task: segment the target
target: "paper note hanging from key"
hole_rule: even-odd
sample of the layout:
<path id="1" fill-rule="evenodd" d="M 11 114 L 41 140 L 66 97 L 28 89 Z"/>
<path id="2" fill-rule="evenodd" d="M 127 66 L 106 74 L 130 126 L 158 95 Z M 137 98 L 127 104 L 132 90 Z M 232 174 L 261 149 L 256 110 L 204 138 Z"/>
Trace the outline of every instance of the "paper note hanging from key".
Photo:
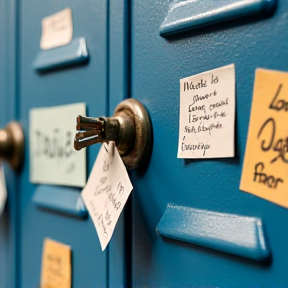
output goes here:
<path id="1" fill-rule="evenodd" d="M 71 288 L 71 250 L 70 246 L 54 241 L 50 239 L 46 238 L 44 241 L 42 259 L 41 285 L 40 288 Z"/>
<path id="2" fill-rule="evenodd" d="M 133 188 L 126 169 L 116 147 L 110 142 L 108 146 L 106 143 L 102 145 L 91 173 L 86 186 L 85 187 L 82 192 L 83 199 L 95 226 L 103 252 L 111 238 L 119 217 L 130 194 Z"/>
<path id="3" fill-rule="evenodd" d="M 240 189 L 258 196 L 282 206 L 288 208 L 288 131 L 286 123 L 288 123 L 288 73 L 261 69 L 257 69 L 255 77 L 254 89 L 252 107 L 244 161 L 241 180 Z"/>
<path id="4" fill-rule="evenodd" d="M 0 161 L 0 216 L 1 216 L 4 210 L 7 198 L 7 192 L 5 178 L 3 166 L 3 165 Z"/>
<path id="5" fill-rule="evenodd" d="M 73 31 L 72 12 L 70 8 L 67 8 L 57 13 L 47 17 L 42 20 L 42 35 L 40 45 L 41 49 L 45 50 L 61 46 L 66 45 L 70 43 L 72 39 Z"/>
<path id="6" fill-rule="evenodd" d="M 233 64 L 189 77 L 180 80 L 180 116 L 178 154 L 177 158 L 207 158 L 234 157 L 235 110 L 235 66 Z"/>

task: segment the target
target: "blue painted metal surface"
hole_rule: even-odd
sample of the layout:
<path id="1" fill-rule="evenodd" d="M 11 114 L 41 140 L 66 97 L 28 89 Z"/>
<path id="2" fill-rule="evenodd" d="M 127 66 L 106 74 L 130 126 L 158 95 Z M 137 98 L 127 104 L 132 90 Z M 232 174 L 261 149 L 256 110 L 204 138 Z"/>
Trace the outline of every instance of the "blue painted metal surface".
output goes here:
<path id="1" fill-rule="evenodd" d="M 0 127 L 3 128 L 10 121 L 19 119 L 18 116 L 16 96 L 17 84 L 16 72 L 17 54 L 17 46 L 18 42 L 16 26 L 17 26 L 17 12 L 16 5 L 17 1 L 13 0 L 9 1 L 0 1 Z M 5 165 L 5 174 L 8 196 L 5 209 L 0 219 L 0 287 L 11 288 L 18 287 L 18 262 L 19 264 L 18 251 L 19 228 L 18 221 L 19 213 L 17 184 L 18 176 L 8 165 Z"/>
<path id="2" fill-rule="evenodd" d="M 288 1 L 279 0 L 274 15 L 261 20 L 257 19 L 238 20 L 208 27 L 195 31 L 172 35 L 168 38 L 159 37 L 159 27 L 169 9 L 169 1 L 135 0 L 132 5 L 131 58 L 131 96 L 141 101 L 147 108 L 152 120 L 154 136 L 152 155 L 146 166 L 132 173 L 134 189 L 132 193 L 132 235 L 132 271 L 133 287 L 287 287 L 288 247 L 288 210 L 269 202 L 239 190 L 239 184 L 246 143 L 252 98 L 255 68 L 260 67 L 288 72 Z M 177 150 L 179 131 L 179 79 L 227 65 L 235 62 L 236 72 L 236 128 L 235 143 L 236 158 L 230 159 L 209 159 L 201 160 L 177 159 Z M 157 236 L 155 229 L 166 209 L 168 203 L 176 203 L 181 206 L 224 213 L 233 214 L 262 219 L 272 256 L 272 261 L 263 265 L 253 261 L 191 244 Z"/>
<path id="3" fill-rule="evenodd" d="M 77 39 L 74 39 L 67 45 L 47 50 L 40 50 L 37 55 L 33 67 L 37 72 L 44 72 L 60 68 L 70 67 L 73 66 L 87 63 L 89 59 L 89 55 L 88 52 L 85 38 L 81 38 Z"/>
<path id="4" fill-rule="evenodd" d="M 161 36 L 165 36 L 189 30 L 194 30 L 204 26 L 213 25 L 219 23 L 246 17 L 261 15 L 268 16 L 272 14 L 276 8 L 277 0 L 223 0 L 219 1 L 211 0 L 193 0 L 195 1 L 188 0 L 184 1 L 176 1 L 169 9 L 168 13 L 160 27 L 159 32 Z"/>
<path id="5" fill-rule="evenodd" d="M 47 209 L 51 211 L 59 212 L 65 215 L 70 216 L 76 216 L 82 218 L 87 217 L 88 213 L 80 193 L 79 189 L 74 188 L 57 186 L 47 185 L 39 185 L 35 192 L 33 197 L 33 201 L 37 207 Z"/>
<path id="6" fill-rule="evenodd" d="M 132 219 L 128 208 L 116 229 L 108 253 L 101 253 L 94 226 L 90 219 L 84 221 L 38 209 L 32 201 L 38 186 L 29 182 L 29 162 L 27 157 L 19 183 L 13 173 L 6 171 L 10 199 L 5 213 L 0 221 L 0 233 L 6 236 L 0 238 L 0 287 L 17 287 L 16 278 L 21 288 L 37 287 L 39 283 L 43 239 L 47 237 L 69 244 L 73 250 L 73 287 L 121 287 L 128 285 L 135 287 L 183 287 L 216 286 L 224 287 L 287 286 L 288 246 L 288 211 L 267 201 L 242 192 L 238 189 L 247 133 L 255 68 L 260 67 L 288 71 L 287 1 L 279 0 L 278 8 L 273 17 L 257 21 L 252 18 L 244 22 L 237 20 L 204 28 L 194 33 L 170 36 L 167 40 L 159 37 L 159 26 L 169 10 L 169 1 L 139 0 L 123 2 L 92 0 L 81 2 L 74 0 L 49 1 L 23 0 L 19 9 L 19 38 L 15 32 L 15 0 L 0 2 L 8 8 L 0 11 L 1 16 L 7 13 L 9 25 L 0 26 L 0 39 L 4 33 L 9 44 L 0 47 L 0 58 L 6 70 L 0 64 L 0 91 L 5 93 L 5 99 L 0 97 L 1 108 L 5 106 L 5 115 L 0 114 L 0 124 L 5 125 L 8 120 L 20 117 L 26 136 L 29 132 L 28 114 L 30 108 L 64 104 L 82 101 L 87 103 L 89 115 L 111 115 L 114 108 L 123 98 L 131 96 L 142 101 L 147 108 L 152 119 L 154 132 L 154 145 L 149 163 L 131 174 L 135 190 L 132 195 Z M 184 160 L 177 159 L 179 96 L 179 79 L 235 62 L 237 79 L 236 159 Z M 169 202 L 178 203 L 182 206 L 263 219 L 273 256 L 272 262 L 264 265 L 187 243 L 157 237 L 155 230 Z M 43 18 L 69 6 L 73 10 L 74 38 L 85 37 L 89 46 L 90 64 L 72 69 L 56 70 L 48 74 L 37 74 L 31 67 L 38 52 L 41 30 L 40 22 Z M 88 172 L 92 168 L 99 146 L 89 148 Z M 19 39 L 19 55 L 15 58 L 16 53 L 14 39 Z M 18 240 L 21 258 L 17 259 L 17 246 L 14 239 Z M 262 14 L 263 10 L 255 9 L 251 15 Z M 17 218 L 21 225 L 21 233 L 17 232 Z M 14 268 L 15 261 L 19 264 L 19 275 Z M 131 24 L 131 43 L 129 43 L 129 28 Z M 224 1 L 212 1 L 216 6 Z M 132 225 L 132 239 L 130 239 L 130 225 Z M 132 275 L 132 283 L 129 278 L 130 268 Z M 26 156 L 30 153 L 26 144 Z M 131 17 L 127 16 L 131 7 Z M 110 59 L 106 56 L 109 50 Z M 16 75 L 15 67 L 19 68 Z"/>
<path id="7" fill-rule="evenodd" d="M 20 288 L 39 287 L 40 280 L 42 248 L 45 237 L 70 245 L 73 252 L 72 267 L 72 287 L 108 287 L 107 269 L 108 263 L 108 253 L 101 251 L 99 240 L 93 223 L 90 217 L 84 220 L 76 217 L 69 217 L 51 211 L 38 208 L 32 200 L 39 186 L 29 182 L 29 110 L 34 107 L 46 107 L 72 103 L 86 102 L 88 115 L 107 115 L 107 98 L 108 94 L 107 69 L 107 27 L 108 5 L 106 0 L 88 0 L 83 2 L 76 0 L 52 0 L 41 2 L 37 0 L 23 0 L 20 5 L 19 18 L 20 49 L 19 69 L 20 81 L 18 87 L 19 91 L 18 98 L 20 118 L 22 122 L 27 141 L 26 150 L 26 160 L 20 177 L 18 194 L 21 230 L 21 235 L 19 242 L 21 253 L 19 264 L 20 273 L 19 280 Z M 56 69 L 48 73 L 36 73 L 32 66 L 39 51 L 39 45 L 41 37 L 41 20 L 45 17 L 69 7 L 72 9 L 73 21 L 73 39 L 86 38 L 90 59 L 88 65 L 71 66 L 64 69 Z M 87 170 L 90 174 L 100 146 L 96 145 L 87 150 Z"/>
<path id="8" fill-rule="evenodd" d="M 177 206 L 173 204 L 168 204 L 166 209 L 156 229 L 157 234 L 165 237 L 198 245 L 231 254 L 240 256 L 260 262 L 267 262 L 272 258 L 264 235 L 263 226 L 261 219 L 224 213 L 217 213 L 205 210 L 196 209 L 182 206 Z"/>
<path id="9" fill-rule="evenodd" d="M 108 114 L 112 116 L 117 105 L 126 98 L 129 98 L 130 92 L 130 11 L 131 1 L 127 0 L 110 0 L 109 3 L 109 73 L 109 110 Z M 117 288 L 118 287 L 134 287 L 131 283 L 131 252 L 132 254 L 131 243 L 131 201 L 129 198 L 121 214 L 113 234 L 113 236 L 109 244 L 109 265 L 108 269 L 109 273 L 109 287 Z"/>

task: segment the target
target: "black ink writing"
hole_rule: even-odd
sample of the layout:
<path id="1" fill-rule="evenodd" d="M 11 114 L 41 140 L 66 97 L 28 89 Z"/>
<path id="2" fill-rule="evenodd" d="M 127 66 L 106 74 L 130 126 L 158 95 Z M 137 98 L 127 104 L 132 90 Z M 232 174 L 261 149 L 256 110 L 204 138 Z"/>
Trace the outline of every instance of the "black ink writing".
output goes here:
<path id="1" fill-rule="evenodd" d="M 190 90 L 194 90 L 202 88 L 207 87 L 207 83 L 206 79 L 205 82 L 202 78 L 200 82 L 195 84 L 191 81 L 190 83 L 188 82 L 184 82 L 184 92 L 188 90 L 188 91 Z"/>
<path id="2" fill-rule="evenodd" d="M 206 109 L 205 105 L 197 106 L 192 106 L 190 105 L 188 109 L 188 112 L 203 111 L 205 112 L 203 113 L 206 113 Z"/>
<path id="3" fill-rule="evenodd" d="M 187 133 L 197 133 L 197 131 L 194 126 L 190 127 L 189 126 L 185 126 L 185 128 L 184 132 Z"/>
<path id="4" fill-rule="evenodd" d="M 214 115 L 214 119 L 216 119 L 218 117 L 222 117 L 223 118 L 227 116 L 226 112 L 224 111 L 220 112 L 221 113 L 215 112 Z"/>
<path id="5" fill-rule="evenodd" d="M 121 207 L 121 202 L 119 201 L 118 200 L 116 196 L 116 193 L 108 193 L 108 202 L 110 202 L 116 211 Z"/>
<path id="6" fill-rule="evenodd" d="M 217 124 L 215 124 L 213 123 L 208 126 L 203 125 L 205 124 L 201 125 L 201 123 L 198 127 L 198 132 L 209 132 L 209 135 L 211 135 L 211 131 L 214 129 L 221 129 L 222 127 L 222 123 L 221 125 L 218 121 Z"/>
<path id="7" fill-rule="evenodd" d="M 283 179 L 279 178 L 275 178 L 274 176 L 267 176 L 267 174 L 263 172 L 264 168 L 265 168 L 264 163 L 260 162 L 255 165 L 255 168 L 254 177 L 253 181 L 258 183 L 263 184 L 270 188 L 275 189 L 276 189 L 279 182 L 282 183 L 284 182 Z"/>
<path id="8" fill-rule="evenodd" d="M 120 195 L 122 195 L 124 192 L 124 187 L 122 183 L 123 182 L 119 182 L 117 186 L 117 190 Z"/>
<path id="9" fill-rule="evenodd" d="M 109 163 L 107 163 L 104 159 L 103 166 L 103 171 L 105 171 L 105 172 L 109 170 Z"/>
<path id="10" fill-rule="evenodd" d="M 269 107 L 270 109 L 278 111 L 283 110 L 286 112 L 288 111 L 288 102 L 286 102 L 286 101 L 282 99 L 283 100 L 278 100 L 277 103 L 275 103 L 277 98 L 278 97 L 280 93 L 282 88 L 282 84 L 280 84 L 276 92 L 275 96 L 272 101 Z"/>
<path id="11" fill-rule="evenodd" d="M 217 91 L 216 90 L 212 93 L 211 93 L 203 95 L 198 95 L 198 94 L 193 96 L 193 103 L 189 105 L 189 113 L 191 110 L 191 106 L 192 106 L 197 102 L 202 100 L 206 100 L 210 97 L 215 96 L 217 95 Z"/>
<path id="12" fill-rule="evenodd" d="M 218 76 L 213 77 L 215 76 L 212 74 L 211 83 L 212 84 L 217 84 L 219 81 Z"/>
<path id="13" fill-rule="evenodd" d="M 52 135 L 47 135 L 42 132 L 37 130 L 35 131 L 36 141 L 36 149 L 35 153 L 36 157 L 45 156 L 49 158 L 57 158 L 59 159 L 68 158 L 74 153 L 73 146 L 73 136 L 71 132 L 69 131 L 63 133 L 58 129 L 54 129 Z"/>
<path id="14" fill-rule="evenodd" d="M 209 107 L 209 109 L 210 111 L 216 108 L 220 107 L 224 105 L 228 105 L 228 98 L 226 98 L 226 101 L 223 101 L 223 100 L 216 103 L 215 104 L 211 104 Z"/>
<path id="15" fill-rule="evenodd" d="M 189 114 L 189 123 L 194 122 L 198 122 L 200 119 L 200 121 L 203 120 L 208 120 L 214 117 L 212 116 L 214 115 L 206 115 L 200 116 Z"/>
<path id="16" fill-rule="evenodd" d="M 216 112 L 213 114 L 206 114 L 199 116 L 195 115 L 190 113 L 189 116 L 189 123 L 194 123 L 200 121 L 207 121 L 213 118 L 215 119 L 219 117 L 222 118 L 226 117 L 227 115 L 225 111 L 221 111 L 220 113 Z"/>
<path id="17" fill-rule="evenodd" d="M 274 158 L 272 159 L 270 163 L 274 163 L 275 161 L 279 159 L 283 161 L 284 163 L 288 163 L 288 158 L 286 158 L 286 157 L 288 153 L 288 137 L 284 138 L 286 139 L 280 138 L 275 141 L 276 125 L 275 120 L 272 118 L 268 118 L 261 127 L 258 133 L 257 138 L 258 139 L 261 137 L 262 133 L 267 136 L 268 134 L 268 139 L 264 139 L 261 143 L 261 150 L 265 152 L 272 150 L 279 154 Z"/>
<path id="18" fill-rule="evenodd" d="M 188 144 L 182 143 L 181 149 L 183 150 L 181 151 L 192 150 L 203 150 L 203 156 L 205 156 L 205 154 L 206 150 L 210 149 L 210 145 L 209 144 L 205 144 L 200 142 L 197 144 Z"/>

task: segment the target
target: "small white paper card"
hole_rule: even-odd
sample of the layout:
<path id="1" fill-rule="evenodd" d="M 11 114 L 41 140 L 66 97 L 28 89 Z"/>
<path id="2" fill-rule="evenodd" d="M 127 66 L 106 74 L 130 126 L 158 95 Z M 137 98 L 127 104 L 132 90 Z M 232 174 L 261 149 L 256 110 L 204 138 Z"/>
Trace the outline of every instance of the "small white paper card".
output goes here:
<path id="1" fill-rule="evenodd" d="M 102 251 L 104 251 L 111 238 L 119 217 L 130 194 L 133 188 L 126 169 L 116 147 L 110 142 L 108 146 L 105 142 L 102 146 L 100 150 L 87 183 L 82 192 L 82 197 L 83 199 L 95 226 L 101 245 Z M 108 151 L 111 144 L 112 146 L 112 151 Z"/>
<path id="2" fill-rule="evenodd" d="M 86 183 L 86 153 L 85 149 L 78 151 L 74 150 L 74 141 L 76 130 L 76 124 L 75 120 L 77 116 L 86 114 L 86 107 L 85 103 L 72 104 L 46 108 L 35 108 L 30 110 L 30 180 L 34 183 L 40 183 L 84 187 Z"/>
<path id="3" fill-rule="evenodd" d="M 72 12 L 70 8 L 67 8 L 59 12 L 50 16 L 46 17 L 42 20 L 42 33 L 40 45 L 41 49 L 45 50 L 69 44 L 71 42 L 73 34 L 73 29 Z"/>
<path id="4" fill-rule="evenodd" d="M 7 192 L 5 178 L 3 166 L 3 165 L 0 161 L 0 216 L 1 216 L 4 210 L 7 198 Z"/>
<path id="5" fill-rule="evenodd" d="M 185 78 L 180 80 L 180 116 L 178 153 L 177 158 L 221 158 L 234 157 L 235 150 L 234 145 L 235 121 L 235 65 L 231 64 L 220 68 Z"/>

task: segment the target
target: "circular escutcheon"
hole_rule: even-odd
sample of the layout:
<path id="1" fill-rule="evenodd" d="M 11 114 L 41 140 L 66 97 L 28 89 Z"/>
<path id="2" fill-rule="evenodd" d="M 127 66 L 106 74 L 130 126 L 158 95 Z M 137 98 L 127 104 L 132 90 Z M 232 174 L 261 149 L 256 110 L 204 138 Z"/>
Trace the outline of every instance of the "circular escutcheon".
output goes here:
<path id="1" fill-rule="evenodd" d="M 140 167 L 144 163 L 148 156 L 151 148 L 152 136 L 152 126 L 150 118 L 148 113 L 145 107 L 138 100 L 130 98 L 123 101 L 117 106 L 114 112 L 114 116 L 120 116 L 124 114 L 126 115 L 134 122 L 135 134 L 134 144 L 131 149 L 127 154 L 122 156 L 122 160 L 128 169 L 135 169 Z"/>

